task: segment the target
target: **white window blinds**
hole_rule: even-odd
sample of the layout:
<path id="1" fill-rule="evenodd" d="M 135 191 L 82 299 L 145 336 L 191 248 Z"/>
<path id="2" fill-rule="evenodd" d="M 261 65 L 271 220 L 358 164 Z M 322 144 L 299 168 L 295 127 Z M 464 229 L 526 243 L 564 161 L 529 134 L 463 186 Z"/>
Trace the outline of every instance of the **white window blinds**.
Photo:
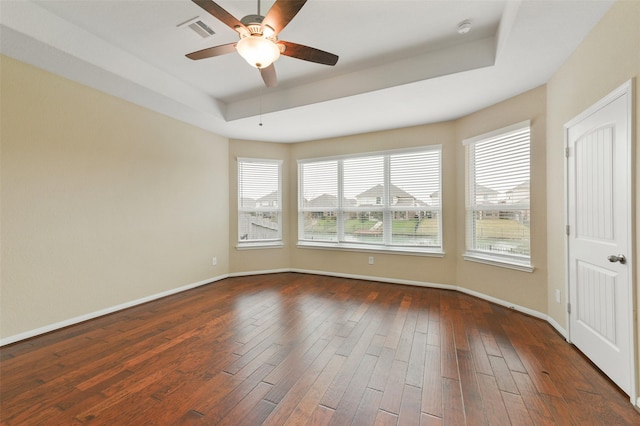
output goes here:
<path id="1" fill-rule="evenodd" d="M 282 233 L 281 218 L 282 214 L 281 166 L 282 162 L 278 160 L 267 160 L 243 158 L 238 158 L 238 240 L 240 245 L 252 243 L 282 241 Z"/>
<path id="2" fill-rule="evenodd" d="M 521 261 L 530 257 L 530 133 L 529 122 L 525 122 L 465 141 L 468 156 L 467 217 L 467 249 Z"/>
<path id="3" fill-rule="evenodd" d="M 441 156 L 441 147 L 437 145 L 417 150 L 387 152 L 357 156 L 349 156 L 320 160 L 299 160 L 299 242 L 330 243 L 338 246 L 362 248 L 441 252 L 440 196 Z"/>

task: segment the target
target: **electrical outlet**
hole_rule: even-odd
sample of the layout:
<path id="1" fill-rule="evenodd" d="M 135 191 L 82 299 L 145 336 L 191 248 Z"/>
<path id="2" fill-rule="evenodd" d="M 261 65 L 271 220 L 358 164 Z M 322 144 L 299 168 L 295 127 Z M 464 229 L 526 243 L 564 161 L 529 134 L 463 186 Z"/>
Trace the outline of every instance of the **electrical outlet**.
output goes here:
<path id="1" fill-rule="evenodd" d="M 217 265 L 217 257 L 214 256 L 212 259 L 212 265 L 215 266 Z"/>
<path id="2" fill-rule="evenodd" d="M 374 263 L 374 258 L 373 256 L 369 256 L 368 260 L 368 264 L 371 265 L 375 264 Z"/>
<path id="3" fill-rule="evenodd" d="M 561 291 L 558 289 L 556 289 L 555 294 L 555 298 L 557 303 L 561 303 Z"/>

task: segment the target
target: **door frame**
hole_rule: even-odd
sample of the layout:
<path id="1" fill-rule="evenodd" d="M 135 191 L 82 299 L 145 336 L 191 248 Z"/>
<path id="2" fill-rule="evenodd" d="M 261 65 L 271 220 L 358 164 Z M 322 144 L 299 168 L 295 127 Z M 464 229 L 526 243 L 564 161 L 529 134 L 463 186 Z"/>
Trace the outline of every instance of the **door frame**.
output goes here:
<path id="1" fill-rule="evenodd" d="M 629 339 L 631 354 L 631 372 L 632 376 L 630 394 L 630 400 L 633 405 L 640 407 L 640 397 L 638 397 L 638 357 L 636 321 L 636 312 L 637 282 L 635 274 L 635 242 L 636 238 L 635 215 L 635 205 L 639 201 L 634 199 L 635 185 L 635 176 L 634 159 L 635 151 L 633 142 L 635 138 L 634 127 L 634 79 L 626 82 L 573 118 L 563 125 L 565 153 L 569 146 L 569 129 L 607 105 L 622 96 L 627 95 L 627 131 L 628 139 L 627 166 L 629 171 L 627 196 L 629 200 L 628 225 L 630 232 L 628 262 L 630 282 L 628 300 L 629 317 L 631 321 L 627 338 Z M 570 241 L 569 237 L 565 231 L 565 293 L 566 297 L 565 314 L 567 329 L 567 342 L 571 343 L 571 321 L 568 306 L 571 299 L 570 286 Z M 569 177 L 568 173 L 569 159 L 565 155 L 564 170 L 564 179 L 565 226 L 569 225 Z"/>

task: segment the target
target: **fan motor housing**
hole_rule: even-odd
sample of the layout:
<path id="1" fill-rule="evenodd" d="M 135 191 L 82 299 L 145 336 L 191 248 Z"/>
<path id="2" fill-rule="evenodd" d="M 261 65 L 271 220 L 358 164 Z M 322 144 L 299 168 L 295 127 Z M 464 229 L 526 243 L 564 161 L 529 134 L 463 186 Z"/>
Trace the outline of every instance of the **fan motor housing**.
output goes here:
<path id="1" fill-rule="evenodd" d="M 253 15 L 248 15 L 242 18 L 240 22 L 244 25 L 248 27 L 252 25 L 260 25 L 264 19 L 264 16 L 255 14 L 251 14 Z"/>

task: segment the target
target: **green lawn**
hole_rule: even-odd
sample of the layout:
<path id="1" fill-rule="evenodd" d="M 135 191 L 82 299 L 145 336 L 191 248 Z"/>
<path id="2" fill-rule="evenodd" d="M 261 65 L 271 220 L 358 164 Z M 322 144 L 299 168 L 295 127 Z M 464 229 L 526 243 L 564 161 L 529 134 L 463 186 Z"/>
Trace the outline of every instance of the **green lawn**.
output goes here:
<path id="1" fill-rule="evenodd" d="M 397 220 L 393 221 L 392 226 L 393 234 L 397 235 L 401 234 L 408 235 L 433 236 L 437 235 L 438 227 L 438 219 L 422 219 L 416 228 L 417 219 L 411 219 L 409 220 Z M 358 230 L 371 230 L 378 221 L 372 220 L 350 219 L 345 222 L 345 233 L 352 233 Z M 336 223 L 335 219 L 329 218 L 316 218 L 312 227 L 315 232 L 328 233 L 336 233 Z"/>
<path id="2" fill-rule="evenodd" d="M 476 221 L 477 231 L 478 238 L 495 239 L 518 239 L 529 236 L 529 227 L 514 220 L 504 219 L 485 219 Z"/>
<path id="3" fill-rule="evenodd" d="M 504 219 L 485 219 L 477 221 L 478 238 L 487 239 L 518 239 L 529 236 L 529 227 L 514 220 Z M 392 228 L 394 235 L 408 235 L 435 236 L 438 232 L 438 219 L 435 218 L 431 219 L 426 218 L 421 220 L 417 227 L 416 226 L 418 219 L 402 220 L 397 220 L 393 221 Z M 351 233 L 358 230 L 369 230 L 378 222 L 373 220 L 350 219 L 345 222 L 345 233 Z M 317 232 L 336 233 L 336 223 L 335 218 L 317 218 L 312 228 Z"/>

